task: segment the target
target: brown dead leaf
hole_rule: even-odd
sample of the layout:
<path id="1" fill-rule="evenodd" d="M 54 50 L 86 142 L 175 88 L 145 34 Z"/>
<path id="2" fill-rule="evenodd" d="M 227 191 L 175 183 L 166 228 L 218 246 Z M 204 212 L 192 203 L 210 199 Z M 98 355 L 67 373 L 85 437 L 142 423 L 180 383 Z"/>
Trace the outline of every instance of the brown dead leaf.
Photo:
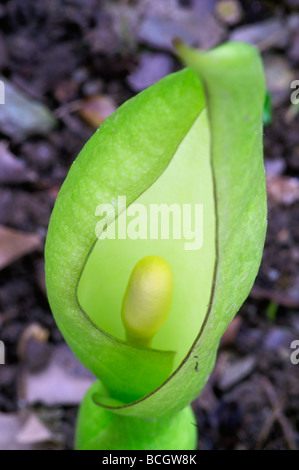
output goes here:
<path id="1" fill-rule="evenodd" d="M 11 264 L 18 259 L 27 254 L 28 254 L 41 246 L 41 238 L 36 234 L 23 232 L 8 228 L 0 225 L 0 270 Z"/>
<path id="2" fill-rule="evenodd" d="M 275 202 L 282 205 L 288 206 L 299 200 L 299 179 L 281 176 L 273 176 L 267 178 L 267 190 L 269 198 L 270 199 Z"/>
<path id="3" fill-rule="evenodd" d="M 49 363 L 50 357 L 50 348 L 48 344 L 49 332 L 46 328 L 35 322 L 27 326 L 22 333 L 19 339 L 17 347 L 17 353 L 19 358 L 21 362 L 25 364 L 26 368 L 33 372 L 36 372 L 45 368 L 45 366 Z"/>
<path id="4" fill-rule="evenodd" d="M 232 321 L 223 335 L 220 343 L 222 348 L 225 348 L 234 345 L 237 336 L 241 327 L 242 323 L 242 319 L 239 315 L 232 320 Z"/>
<path id="5" fill-rule="evenodd" d="M 82 100 L 80 108 L 78 110 L 79 115 L 90 125 L 95 128 L 98 128 L 105 120 L 109 116 L 118 108 L 114 100 L 108 96 L 99 95 L 95 95 Z"/>

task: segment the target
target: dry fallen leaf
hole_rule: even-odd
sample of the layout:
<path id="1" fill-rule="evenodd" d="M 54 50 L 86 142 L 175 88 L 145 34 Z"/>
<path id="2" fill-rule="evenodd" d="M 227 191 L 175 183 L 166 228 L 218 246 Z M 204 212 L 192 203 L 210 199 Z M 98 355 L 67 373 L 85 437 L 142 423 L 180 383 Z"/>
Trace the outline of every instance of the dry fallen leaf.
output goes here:
<path id="1" fill-rule="evenodd" d="M 234 0 L 221 0 L 223 1 L 217 3 L 215 7 L 215 12 L 217 17 L 226 24 L 231 25 L 233 25 L 241 21 L 243 14 L 241 6 L 238 1 Z"/>
<path id="2" fill-rule="evenodd" d="M 41 246 L 41 238 L 36 234 L 30 233 L 26 233 L 5 227 L 0 225 L 0 270 L 7 266 L 11 264 L 19 258 L 33 251 Z"/>
<path id="3" fill-rule="evenodd" d="M 171 1 L 165 2 L 157 1 L 153 7 L 153 1 L 147 2 L 148 6 L 147 12 L 145 7 L 141 20 L 137 27 L 137 41 L 159 50 L 173 52 L 173 38 L 178 37 L 189 45 L 199 46 L 202 49 L 208 49 L 213 47 L 220 43 L 225 37 L 225 29 L 220 23 L 211 10 L 211 2 L 196 1 L 191 8 L 185 8 L 176 1 Z"/>
<path id="4" fill-rule="evenodd" d="M 223 335 L 220 343 L 222 348 L 225 348 L 234 345 L 242 324 L 242 319 L 240 316 L 236 316 L 232 321 Z"/>
<path id="5" fill-rule="evenodd" d="M 12 450 L 15 444 L 14 439 L 15 434 L 17 433 L 20 427 L 19 419 L 17 414 L 12 413 L 0 413 L 0 450 Z"/>
<path id="6" fill-rule="evenodd" d="M 36 414 L 29 410 L 22 410 L 21 412 L 15 413 L 0 413 L 0 450 L 37 450 L 48 449 L 59 444 L 59 440 L 40 420 Z"/>
<path id="7" fill-rule="evenodd" d="M 54 440 L 54 437 L 50 431 L 40 420 L 34 413 L 31 413 L 21 428 L 15 436 L 15 439 L 18 444 L 35 444 L 43 442 L 52 441 Z"/>
<path id="8" fill-rule="evenodd" d="M 279 204 L 288 206 L 294 203 L 299 200 L 299 179 L 282 176 L 272 176 L 267 178 L 267 190 L 269 198 L 273 201 Z"/>
<path id="9" fill-rule="evenodd" d="M 140 54 L 139 63 L 135 70 L 127 77 L 127 81 L 131 88 L 136 92 L 138 92 L 148 87 L 170 73 L 173 68 L 173 59 L 169 55 L 160 53 L 154 53 L 147 52 Z"/>
<path id="10" fill-rule="evenodd" d="M 291 93 L 290 89 L 290 85 L 296 77 L 295 73 L 288 61 L 287 58 L 282 55 L 274 53 L 268 53 L 263 58 L 263 65 L 264 63 L 266 81 L 267 89 L 271 96 L 271 103 L 274 108 L 278 106 L 283 103 L 286 99 L 288 100 Z"/>
<path id="11" fill-rule="evenodd" d="M 25 401 L 27 404 L 42 403 L 48 406 L 61 405 L 78 405 L 82 400 L 87 390 L 95 380 L 94 376 L 80 364 L 66 345 L 62 345 L 54 348 L 49 365 L 39 373 L 33 373 L 29 370 L 25 370 L 21 379 L 20 394 L 20 399 Z"/>
<path id="12" fill-rule="evenodd" d="M 104 122 L 106 118 L 112 114 L 117 108 L 115 101 L 111 98 L 107 96 L 99 95 L 95 95 L 89 97 L 82 101 L 79 109 L 78 110 L 79 115 L 91 126 L 97 128 Z"/>
<path id="13" fill-rule="evenodd" d="M 36 134 L 46 134 L 52 130 L 56 125 L 56 121 L 46 106 L 34 100 L 22 91 L 11 82 L 5 78 L 1 76 L 1 80 L 4 84 L 5 90 L 5 106 L 0 106 L 0 131 L 16 140 L 21 140 L 29 135 Z"/>
<path id="14" fill-rule="evenodd" d="M 217 386 L 217 388 L 224 392 L 229 390 L 249 376 L 253 372 L 256 365 L 256 360 L 254 356 L 250 355 L 240 358 L 239 358 L 230 352 L 222 351 L 217 360 L 216 365 L 211 375 L 211 380 L 213 384 Z"/>
<path id="15" fill-rule="evenodd" d="M 49 357 L 50 347 L 48 343 L 49 331 L 38 323 L 35 322 L 28 325 L 23 331 L 19 339 L 17 347 L 17 353 L 20 360 L 30 371 L 35 372 L 44 368 L 48 363 L 50 358 Z"/>
<path id="16" fill-rule="evenodd" d="M 256 22 L 252 24 L 246 24 L 232 30 L 229 40 L 234 41 L 239 41 L 249 43 L 254 45 L 263 51 L 267 50 L 274 47 L 285 47 L 289 40 L 290 32 L 285 20 L 280 18 L 271 18 L 260 22 Z"/>

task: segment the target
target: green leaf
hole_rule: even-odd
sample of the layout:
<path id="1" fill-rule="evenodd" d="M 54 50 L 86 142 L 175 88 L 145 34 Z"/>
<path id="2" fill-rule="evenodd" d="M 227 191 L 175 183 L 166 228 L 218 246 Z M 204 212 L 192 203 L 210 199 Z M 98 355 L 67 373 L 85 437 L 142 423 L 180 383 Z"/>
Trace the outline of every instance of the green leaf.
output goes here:
<path id="1" fill-rule="evenodd" d="M 109 408 L 123 415 L 149 418 L 177 411 L 192 401 L 203 387 L 213 366 L 220 338 L 251 289 L 260 263 L 266 228 L 266 209 L 265 180 L 262 156 L 262 119 L 265 91 L 263 71 L 259 54 L 252 46 L 231 42 L 206 53 L 200 53 L 178 44 L 178 51 L 190 67 L 167 77 L 126 103 L 104 123 L 86 145 L 74 163 L 60 192 L 51 219 L 46 246 L 46 279 L 50 304 L 59 327 L 77 356 L 103 383 L 113 399 L 125 404 Z M 136 348 L 126 344 L 120 318 L 121 302 L 133 266 L 140 258 L 150 254 L 163 256 L 172 268 L 174 276 L 174 296 L 169 318 L 155 338 L 152 349 Z M 128 207 L 134 202 L 149 208 L 152 203 L 199 204 L 203 206 L 203 243 L 199 250 L 186 250 L 186 240 L 96 239 L 95 232 L 99 218 L 95 216 L 97 205 L 105 203 L 112 204 L 116 212 L 108 222 L 107 235 L 124 223 L 125 211 L 117 219 L 117 197 L 126 195 Z M 97 402 L 108 409 L 106 398 L 103 402 L 97 394 Z M 191 219 L 193 227 L 198 221 L 193 214 Z"/>

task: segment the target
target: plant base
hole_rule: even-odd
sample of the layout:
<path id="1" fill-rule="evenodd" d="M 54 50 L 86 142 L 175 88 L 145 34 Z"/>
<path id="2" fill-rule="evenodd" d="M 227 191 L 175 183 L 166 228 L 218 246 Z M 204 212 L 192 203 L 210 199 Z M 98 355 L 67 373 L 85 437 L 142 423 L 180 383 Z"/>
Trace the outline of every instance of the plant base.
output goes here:
<path id="1" fill-rule="evenodd" d="M 107 410 L 96 404 L 93 400 L 94 395 L 102 392 L 102 386 L 99 382 L 95 382 L 86 394 L 80 407 L 78 418 L 75 442 L 75 449 L 80 450 L 192 450 L 196 449 L 197 433 L 196 421 L 191 406 L 188 406 L 174 415 L 151 419 L 152 420 L 139 418 L 123 416 Z"/>

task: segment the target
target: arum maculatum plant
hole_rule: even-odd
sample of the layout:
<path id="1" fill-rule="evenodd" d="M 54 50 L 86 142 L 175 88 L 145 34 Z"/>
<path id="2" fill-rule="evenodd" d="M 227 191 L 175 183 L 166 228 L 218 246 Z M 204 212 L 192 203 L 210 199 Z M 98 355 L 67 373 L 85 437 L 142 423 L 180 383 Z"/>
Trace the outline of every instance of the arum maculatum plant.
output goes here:
<path id="1" fill-rule="evenodd" d="M 250 291 L 260 264 L 266 229 L 265 179 L 262 154 L 262 121 L 265 90 L 263 70 L 259 53 L 251 46 L 240 43 L 226 43 L 208 52 L 199 52 L 178 42 L 175 48 L 188 67 L 168 76 L 124 104 L 105 121 L 84 147 L 72 166 L 58 196 L 51 218 L 46 245 L 46 280 L 50 305 L 60 330 L 78 358 L 98 379 L 86 394 L 79 411 L 75 445 L 77 449 L 195 449 L 197 428 L 190 404 L 203 388 L 212 370 L 221 336 Z M 189 222 L 194 238 L 192 243 L 184 221 L 183 236 L 149 236 L 151 228 L 140 224 L 141 208 L 149 209 L 158 205 L 163 220 L 163 208 L 170 208 L 168 233 L 179 233 L 173 207 L 188 208 Z"/>

